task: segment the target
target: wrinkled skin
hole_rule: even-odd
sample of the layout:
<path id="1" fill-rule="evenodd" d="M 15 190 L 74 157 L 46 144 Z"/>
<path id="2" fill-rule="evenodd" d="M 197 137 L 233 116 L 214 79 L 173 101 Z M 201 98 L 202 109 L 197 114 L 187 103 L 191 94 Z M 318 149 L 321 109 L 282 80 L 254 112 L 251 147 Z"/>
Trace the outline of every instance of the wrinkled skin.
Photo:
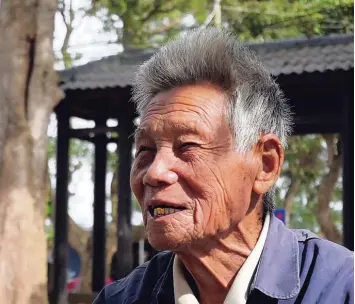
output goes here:
<path id="1" fill-rule="evenodd" d="M 153 247 L 160 249 L 180 250 L 186 246 L 229 231 L 243 219 L 251 207 L 254 183 L 262 162 L 255 159 L 254 153 L 243 155 L 237 152 L 225 115 L 224 95 L 220 89 L 207 84 L 200 84 L 176 88 L 156 95 L 141 118 L 141 122 L 137 133 L 136 144 L 137 153 L 131 170 L 131 187 L 141 206 L 149 240 Z M 187 208 L 185 210 L 154 220 L 146 209 L 152 199 L 182 204 Z"/>
<path id="2" fill-rule="evenodd" d="M 258 142 L 245 155 L 237 152 L 238 139 L 233 140 L 225 114 L 225 101 L 223 91 L 207 83 L 201 83 L 196 85 L 187 85 L 157 94 L 147 107 L 141 118 L 141 122 L 136 135 L 136 155 L 131 172 L 131 187 L 141 206 L 149 242 L 157 249 L 174 251 L 184 266 L 193 277 L 198 287 L 201 304 L 223 303 L 235 276 L 255 246 L 261 231 L 263 212 L 262 196 L 273 186 L 279 176 L 284 156 L 280 140 L 274 134 L 261 134 Z M 153 218 L 148 211 L 151 204 L 165 203 L 186 207 L 184 210 L 158 218 Z"/>

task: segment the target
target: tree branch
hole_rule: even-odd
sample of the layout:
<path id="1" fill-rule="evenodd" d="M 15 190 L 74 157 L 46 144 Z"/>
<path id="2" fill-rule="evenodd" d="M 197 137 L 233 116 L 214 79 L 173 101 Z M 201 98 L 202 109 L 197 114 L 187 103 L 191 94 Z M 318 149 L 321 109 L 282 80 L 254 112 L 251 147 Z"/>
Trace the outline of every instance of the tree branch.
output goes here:
<path id="1" fill-rule="evenodd" d="M 58 4 L 58 9 L 62 17 L 64 23 L 67 28 L 68 25 L 65 14 L 66 7 L 65 2 L 64 0 L 60 0 Z"/>
<path id="2" fill-rule="evenodd" d="M 330 134 L 327 134 L 323 135 L 323 137 L 326 142 L 327 147 L 328 159 L 328 165 L 330 166 L 333 161 L 334 156 L 337 154 L 337 148 L 336 143 L 334 139 L 334 136 Z"/>
<path id="3" fill-rule="evenodd" d="M 154 16 L 156 14 L 161 12 L 160 9 L 163 3 L 161 2 L 157 3 L 159 4 L 155 4 L 153 9 L 149 12 L 147 14 L 143 19 L 142 17 L 142 23 L 144 23 Z M 156 0 L 155 3 L 157 2 Z"/>
<path id="4" fill-rule="evenodd" d="M 61 50 L 62 55 L 65 68 L 70 68 L 71 66 L 71 59 L 70 55 L 68 51 L 69 47 L 69 42 L 71 35 L 73 31 L 73 27 L 74 17 L 75 19 L 74 11 L 72 5 L 72 0 L 70 0 L 68 14 L 69 12 L 69 19 L 68 21 L 65 15 L 66 6 L 65 5 L 64 0 L 61 3 L 59 10 L 66 28 L 66 31 Z"/>
<path id="5" fill-rule="evenodd" d="M 164 1 L 154 1 L 154 8 L 149 12 L 147 14 L 143 19 L 142 17 L 142 23 L 144 23 L 146 22 L 153 17 L 158 14 L 167 14 L 175 10 L 176 8 L 173 6 L 169 8 L 163 9 L 162 8 Z"/>
<path id="6" fill-rule="evenodd" d="M 72 0 L 70 0 L 69 9 L 69 21 L 71 26 L 74 20 L 74 16 L 75 17 L 73 8 L 72 4 Z"/>

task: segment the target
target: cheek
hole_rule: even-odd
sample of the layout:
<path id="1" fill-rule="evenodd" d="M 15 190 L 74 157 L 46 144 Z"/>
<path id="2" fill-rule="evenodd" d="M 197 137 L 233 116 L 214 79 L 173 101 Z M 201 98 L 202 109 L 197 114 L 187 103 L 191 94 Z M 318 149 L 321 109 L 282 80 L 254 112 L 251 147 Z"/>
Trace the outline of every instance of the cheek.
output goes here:
<path id="1" fill-rule="evenodd" d="M 202 197 L 206 196 L 210 196 L 214 191 L 216 184 L 216 179 L 219 174 L 219 170 L 218 165 L 215 161 L 206 155 L 195 155 L 187 162 L 179 162 L 178 166 L 181 170 L 181 175 L 184 180 L 188 181 L 189 184 L 194 191 Z"/>
<path id="2" fill-rule="evenodd" d="M 135 165 L 133 165 L 131 170 L 130 177 L 130 182 L 131 188 L 135 196 L 140 204 L 142 204 L 141 203 L 143 196 L 143 179 L 144 173 L 142 170 L 138 170 Z"/>
<path id="3" fill-rule="evenodd" d="M 194 213 L 194 227 L 195 235 L 197 238 L 213 236 L 219 231 L 223 231 L 227 230 L 230 226 L 230 218 L 227 214 L 225 209 L 219 204 L 214 201 L 208 200 L 198 201 L 195 208 Z"/>
<path id="4" fill-rule="evenodd" d="M 236 174 L 233 179 L 229 179 L 229 182 L 226 182 L 226 191 L 227 199 L 230 203 L 229 202 L 227 206 L 228 212 L 235 220 L 239 219 L 245 215 L 248 209 L 250 204 L 253 184 L 253 181 L 249 171 L 242 167 L 239 167 L 237 176 Z"/>
<path id="5" fill-rule="evenodd" d="M 204 168 L 198 168 L 199 174 L 188 180 L 189 187 L 193 194 L 193 198 L 195 202 L 194 211 L 194 222 L 196 226 L 195 229 L 207 235 L 214 234 L 216 229 L 223 229 L 222 226 L 227 222 L 226 217 L 225 195 L 224 188 L 220 180 L 216 175 L 219 169 L 208 168 L 205 164 Z"/>
<path id="6" fill-rule="evenodd" d="M 196 200 L 196 205 L 200 206 L 200 212 L 205 213 L 210 213 L 214 211 L 214 207 L 221 208 L 218 206 L 222 203 L 224 194 L 224 188 L 222 174 L 217 163 L 209 158 L 200 158 L 188 163 L 179 163 L 180 173 L 182 180 L 186 182 L 184 189 L 193 200 Z"/>
<path id="7" fill-rule="evenodd" d="M 196 221 L 203 226 L 206 231 L 213 233 L 214 230 L 223 230 L 228 229 L 230 225 L 239 222 L 244 216 L 248 210 L 252 191 L 253 181 L 249 169 L 244 164 L 233 159 L 229 161 L 227 157 L 225 160 L 218 163 L 210 162 L 204 164 L 203 169 L 199 168 L 203 174 L 197 178 L 195 182 L 201 196 L 196 209 Z"/>

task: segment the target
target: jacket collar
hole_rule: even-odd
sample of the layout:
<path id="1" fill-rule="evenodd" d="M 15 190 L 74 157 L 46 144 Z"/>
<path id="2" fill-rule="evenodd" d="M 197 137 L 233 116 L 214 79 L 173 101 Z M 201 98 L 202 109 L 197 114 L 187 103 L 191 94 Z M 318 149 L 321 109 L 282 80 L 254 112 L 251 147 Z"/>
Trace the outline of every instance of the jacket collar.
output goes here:
<path id="1" fill-rule="evenodd" d="M 171 254 L 171 256 L 166 270 L 160 277 L 158 281 L 153 290 L 151 297 L 151 302 L 149 303 L 173 303 L 174 301 L 173 275 L 173 263 L 175 254 Z"/>
<path id="2" fill-rule="evenodd" d="M 277 217 L 272 214 L 271 216 L 268 234 L 266 241 L 255 276 L 254 280 L 251 286 L 251 290 L 256 289 L 273 298 L 282 299 L 289 299 L 294 297 L 300 292 L 299 254 L 298 240 L 296 234 L 286 227 Z"/>
<path id="3" fill-rule="evenodd" d="M 289 299 L 294 297 L 299 293 L 300 289 L 299 258 L 299 249 L 297 235 L 289 229 L 275 216 L 271 214 L 268 234 L 256 273 L 253 281 L 250 290 L 257 289 L 266 295 L 273 298 L 280 299 Z M 172 253 L 167 269 L 161 276 L 154 288 L 152 295 L 152 303 L 169 303 L 174 300 L 173 279 L 173 263 L 174 255 Z"/>

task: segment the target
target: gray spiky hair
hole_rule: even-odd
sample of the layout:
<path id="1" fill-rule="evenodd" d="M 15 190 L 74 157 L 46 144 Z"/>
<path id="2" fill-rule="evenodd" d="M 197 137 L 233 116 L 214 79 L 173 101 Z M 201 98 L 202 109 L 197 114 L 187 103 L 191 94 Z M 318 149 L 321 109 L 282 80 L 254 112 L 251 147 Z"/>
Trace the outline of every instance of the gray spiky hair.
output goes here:
<path id="1" fill-rule="evenodd" d="M 291 112 L 282 92 L 267 70 L 263 66 L 258 59 L 247 47 L 240 43 L 228 32 L 212 28 L 200 30 L 194 30 L 183 35 L 178 39 L 170 41 L 139 68 L 133 89 L 133 100 L 136 104 L 138 113 L 142 115 L 154 96 L 161 92 L 180 86 L 204 82 L 208 82 L 217 86 L 224 90 L 227 97 L 226 113 L 236 145 L 236 149 L 244 154 L 256 144 L 261 134 L 274 134 L 278 136 L 283 146 L 286 146 L 288 136 L 291 131 Z M 274 207 L 274 188 L 263 196 L 264 209 L 271 211 Z"/>

